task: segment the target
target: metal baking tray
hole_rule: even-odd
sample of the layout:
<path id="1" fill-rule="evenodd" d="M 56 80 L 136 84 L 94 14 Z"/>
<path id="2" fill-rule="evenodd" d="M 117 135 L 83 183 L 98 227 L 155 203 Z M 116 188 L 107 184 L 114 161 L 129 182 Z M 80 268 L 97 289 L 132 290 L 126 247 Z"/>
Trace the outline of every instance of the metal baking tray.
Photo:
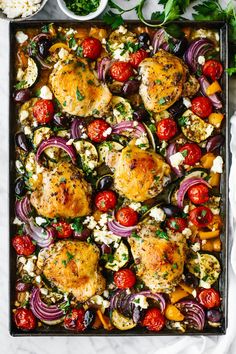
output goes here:
<path id="1" fill-rule="evenodd" d="M 16 254 L 10 242 L 12 236 L 16 231 L 13 221 L 15 216 L 14 211 L 15 198 L 14 191 L 14 183 L 16 174 L 15 169 L 15 162 L 16 158 L 15 153 L 14 136 L 17 129 L 16 114 L 15 105 L 12 100 L 13 86 L 15 75 L 15 58 L 16 54 L 15 47 L 15 35 L 16 31 L 31 27 L 38 28 L 53 21 L 38 21 L 30 20 L 32 21 L 10 22 L 10 50 L 9 57 L 10 61 L 9 114 L 9 151 L 10 161 L 9 165 L 10 169 L 9 174 L 9 213 L 10 217 L 9 256 L 9 271 L 10 275 L 9 280 L 9 331 L 11 335 L 19 337 L 26 336 L 106 336 L 110 337 L 115 336 L 164 336 L 203 335 L 207 336 L 212 335 L 222 335 L 226 333 L 227 325 L 228 301 L 228 260 L 229 212 L 228 187 L 230 158 L 229 145 L 229 127 L 228 104 L 228 76 L 225 71 L 222 78 L 222 83 L 223 91 L 222 95 L 223 107 L 226 119 L 223 132 L 225 136 L 225 144 L 222 150 L 222 155 L 225 162 L 225 168 L 221 180 L 221 189 L 222 197 L 221 211 L 224 218 L 224 227 L 221 234 L 222 244 L 222 253 L 216 255 L 220 261 L 222 268 L 222 272 L 220 277 L 218 286 L 222 296 L 222 302 L 223 322 L 220 328 L 207 327 L 201 332 L 190 330 L 184 333 L 166 329 L 158 333 L 148 331 L 144 328 L 135 328 L 131 330 L 122 332 L 118 330 L 107 331 L 103 329 L 93 330 L 89 330 L 77 333 L 68 331 L 61 326 L 50 326 L 44 325 L 28 333 L 23 332 L 16 327 L 12 318 L 12 310 L 15 299 L 16 265 Z M 182 27 L 190 26 L 197 29 L 201 28 L 218 30 L 220 38 L 220 59 L 224 66 L 224 68 L 228 68 L 228 31 L 227 24 L 222 21 L 180 21 L 173 22 Z M 98 26 L 109 27 L 101 21 L 96 21 L 80 23 L 80 22 L 65 20 L 55 20 L 53 23 L 64 26 L 76 26 L 85 27 Z M 142 25 L 138 20 L 130 20 L 125 23 L 131 28 Z"/>

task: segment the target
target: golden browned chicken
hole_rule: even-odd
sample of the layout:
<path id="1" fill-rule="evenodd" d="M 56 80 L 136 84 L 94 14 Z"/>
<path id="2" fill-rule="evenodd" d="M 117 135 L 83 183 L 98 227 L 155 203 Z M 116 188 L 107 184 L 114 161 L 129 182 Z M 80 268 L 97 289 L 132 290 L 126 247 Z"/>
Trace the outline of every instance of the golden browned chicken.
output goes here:
<path id="1" fill-rule="evenodd" d="M 85 117 L 94 115 L 98 116 L 102 116 L 108 109 L 112 96 L 106 84 L 100 83 L 89 66 L 86 60 L 78 59 L 80 60 L 72 59 L 68 61 L 59 61 L 54 68 L 50 76 L 50 84 L 55 96 L 60 103 L 64 111 L 70 114 Z"/>
<path id="2" fill-rule="evenodd" d="M 37 267 L 41 269 L 46 278 L 59 288 L 63 292 L 72 293 L 78 302 L 84 302 L 96 294 L 101 294 L 105 288 L 105 280 L 98 269 L 99 251 L 96 245 L 94 245 L 81 241 L 59 241 L 48 248 L 41 251 L 38 256 Z"/>
<path id="3" fill-rule="evenodd" d="M 136 230 L 137 235 L 131 236 L 129 239 L 129 243 L 131 247 L 131 251 L 135 261 L 137 269 L 136 275 L 140 277 L 144 284 L 154 292 L 169 292 L 180 282 L 183 271 L 185 259 L 186 245 L 186 238 L 180 233 L 173 233 L 168 230 L 168 234 L 164 233 L 160 228 L 159 224 L 153 219 L 146 219 L 143 223 L 139 224 L 137 231 Z"/>
<path id="4" fill-rule="evenodd" d="M 146 151 L 139 148 L 135 145 L 135 140 L 132 140 L 128 146 L 123 149 L 121 153 L 112 153 L 108 156 L 107 163 L 111 168 L 115 169 L 114 180 L 115 188 L 120 194 L 133 201 L 141 202 L 154 197 L 160 193 L 163 189 L 165 180 L 164 177 L 169 176 L 171 171 L 169 165 L 165 162 L 161 156 L 154 152 Z"/>
<path id="5" fill-rule="evenodd" d="M 186 81 L 186 69 L 181 59 L 161 49 L 160 49 L 154 57 L 144 59 L 139 66 L 142 79 L 139 91 L 144 103 L 146 109 L 156 113 L 161 112 L 167 109 L 177 101 L 181 96 L 184 82 Z"/>
<path id="6" fill-rule="evenodd" d="M 47 217 L 52 218 L 56 217 L 71 218 L 87 215 L 90 213 L 90 205 L 92 189 L 89 183 L 85 181 L 80 170 L 69 162 L 62 162 L 56 165 L 52 170 L 44 169 L 41 174 L 38 175 L 38 178 L 34 185 L 35 190 L 32 193 L 30 199 L 31 203 L 37 211 L 38 214 Z"/>

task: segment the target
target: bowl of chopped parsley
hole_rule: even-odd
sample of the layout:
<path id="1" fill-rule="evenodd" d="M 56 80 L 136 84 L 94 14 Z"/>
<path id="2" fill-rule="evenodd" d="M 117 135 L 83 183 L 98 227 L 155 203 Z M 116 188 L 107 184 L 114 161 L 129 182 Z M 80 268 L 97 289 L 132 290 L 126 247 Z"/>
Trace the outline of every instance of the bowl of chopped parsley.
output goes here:
<path id="1" fill-rule="evenodd" d="M 98 16 L 104 11 L 107 5 L 108 1 L 109 0 L 89 0 L 91 1 L 85 0 L 58 0 L 58 2 L 59 6 L 64 13 L 71 18 L 84 21 L 85 20 L 90 20 L 97 17 Z"/>

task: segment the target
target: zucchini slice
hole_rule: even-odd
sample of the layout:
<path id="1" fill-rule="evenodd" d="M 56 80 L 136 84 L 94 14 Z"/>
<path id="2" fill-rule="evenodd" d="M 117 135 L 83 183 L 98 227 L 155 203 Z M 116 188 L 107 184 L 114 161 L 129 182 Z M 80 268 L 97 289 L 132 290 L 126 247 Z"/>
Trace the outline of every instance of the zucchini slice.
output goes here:
<path id="1" fill-rule="evenodd" d="M 101 143 L 98 148 L 99 160 L 100 163 L 104 163 L 109 152 L 120 151 L 124 148 L 124 146 L 117 142 L 113 141 L 108 141 Z"/>
<path id="2" fill-rule="evenodd" d="M 38 75 L 38 68 L 34 60 L 30 57 L 28 59 L 28 65 L 21 79 L 22 85 L 21 87 L 24 89 L 31 87 L 36 82 Z"/>
<path id="3" fill-rule="evenodd" d="M 114 254 L 114 257 L 112 262 L 107 262 L 105 266 L 105 268 L 115 271 L 117 271 L 124 266 L 128 262 L 129 258 L 129 252 L 127 247 L 122 241 L 119 246 L 116 250 Z"/>
<path id="4" fill-rule="evenodd" d="M 42 141 L 46 139 L 49 139 L 53 134 L 52 130 L 48 127 L 40 127 L 36 129 L 35 130 L 33 134 L 33 144 L 35 148 L 39 146 Z"/>
<path id="5" fill-rule="evenodd" d="M 76 140 L 78 141 L 74 141 L 73 144 L 77 152 L 80 156 L 82 161 L 83 166 L 85 166 L 92 170 L 96 168 L 98 165 L 99 159 L 97 150 L 93 144 L 87 141 L 83 140 Z"/>
<path id="6" fill-rule="evenodd" d="M 24 162 L 24 166 L 26 171 L 31 174 L 35 172 L 36 170 L 36 161 L 35 154 L 32 152 L 30 152 L 27 156 Z"/>
<path id="7" fill-rule="evenodd" d="M 118 96 L 113 96 L 111 103 L 113 111 L 114 122 L 119 123 L 123 121 L 132 120 L 133 120 L 133 111 L 131 106 L 128 100 L 122 97 Z"/>
<path id="8" fill-rule="evenodd" d="M 184 176 L 181 182 L 181 183 L 187 179 L 194 177 L 200 178 L 204 178 L 203 179 L 209 176 L 209 170 L 208 170 L 204 168 L 194 168 L 192 169 L 186 173 L 185 178 Z"/>
<path id="9" fill-rule="evenodd" d="M 147 132 L 147 136 L 150 143 L 150 145 L 153 151 L 156 151 L 156 144 L 154 136 L 149 127 L 144 123 L 142 123 L 144 126 Z"/>
<path id="10" fill-rule="evenodd" d="M 130 318 L 126 317 L 121 314 L 116 310 L 114 310 L 111 312 L 111 316 L 110 316 L 112 324 L 118 329 L 123 331 L 131 329 L 135 327 L 136 327 L 136 323 Z"/>

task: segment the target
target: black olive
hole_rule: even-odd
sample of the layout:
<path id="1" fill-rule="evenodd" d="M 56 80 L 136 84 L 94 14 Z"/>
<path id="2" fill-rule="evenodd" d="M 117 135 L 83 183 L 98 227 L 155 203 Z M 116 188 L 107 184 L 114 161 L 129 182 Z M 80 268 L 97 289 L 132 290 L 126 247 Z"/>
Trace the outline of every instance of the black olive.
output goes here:
<path id="1" fill-rule="evenodd" d="M 41 38 L 43 39 L 39 40 L 38 45 L 38 52 L 40 56 L 44 59 L 49 55 L 49 49 L 51 46 L 51 42 L 50 40 L 46 38 Z"/>
<path id="2" fill-rule="evenodd" d="M 214 323 L 218 323 L 220 322 L 222 318 L 222 314 L 219 310 L 215 309 L 211 309 L 207 311 L 207 320 Z"/>
<path id="3" fill-rule="evenodd" d="M 26 152 L 30 151 L 29 150 L 29 142 L 26 136 L 23 132 L 18 132 L 20 133 L 16 133 L 15 138 L 15 142 L 17 146 Z"/>
<path id="4" fill-rule="evenodd" d="M 101 246 L 102 255 L 103 254 L 110 254 L 112 251 L 111 247 L 103 243 Z"/>
<path id="5" fill-rule="evenodd" d="M 65 127 L 65 128 L 69 126 L 70 124 L 70 119 L 68 119 L 68 117 L 64 116 L 66 115 L 60 112 L 56 112 L 58 113 L 55 113 L 53 117 L 53 121 L 55 124 L 56 125 L 61 127 Z"/>
<path id="6" fill-rule="evenodd" d="M 26 190 L 25 185 L 25 183 L 23 179 L 21 178 L 20 178 L 16 180 L 15 187 L 15 193 L 20 196 L 23 196 L 24 195 Z"/>
<path id="7" fill-rule="evenodd" d="M 198 278 L 194 276 L 195 275 L 189 272 L 188 271 L 185 275 L 185 282 L 189 285 L 195 287 L 193 288 L 198 287 L 199 283 L 199 282 Z"/>
<path id="8" fill-rule="evenodd" d="M 138 37 L 139 46 L 144 49 L 148 49 L 148 48 L 150 44 L 150 37 L 148 33 L 144 32 L 142 33 L 140 33 Z"/>
<path id="9" fill-rule="evenodd" d="M 86 328 L 88 328 L 92 326 L 95 320 L 95 311 L 93 309 L 89 309 L 85 311 L 84 320 L 84 324 Z"/>
<path id="10" fill-rule="evenodd" d="M 80 240 L 83 241 L 87 240 L 88 238 L 91 234 L 91 230 L 87 228 L 84 229 L 80 232 L 76 232 L 75 230 L 74 235 L 75 238 Z"/>
<path id="11" fill-rule="evenodd" d="M 175 44 L 174 42 L 172 53 L 179 56 L 183 55 L 186 49 L 187 49 L 188 43 L 187 39 L 185 38 L 180 39 L 182 40 L 176 40 Z"/>
<path id="12" fill-rule="evenodd" d="M 17 90 L 13 93 L 13 97 L 15 101 L 16 102 L 23 103 L 29 100 L 31 96 L 31 93 L 29 89 L 19 89 L 21 90 Z"/>
<path id="13" fill-rule="evenodd" d="M 109 189 L 113 183 L 113 177 L 110 175 L 106 175 L 102 177 L 97 181 L 97 189 L 100 190 Z"/>
<path id="14" fill-rule="evenodd" d="M 139 121 L 144 121 L 148 119 L 149 119 L 150 116 L 148 112 L 143 108 L 137 108 L 133 113 L 133 119 Z"/>
<path id="15" fill-rule="evenodd" d="M 172 105 L 168 110 L 171 115 L 173 118 L 177 118 L 181 117 L 183 113 L 188 109 L 186 107 L 183 103 L 183 99 L 181 99 L 179 100 Z"/>
<path id="16" fill-rule="evenodd" d="M 163 205 L 162 208 L 167 217 L 171 217 L 179 215 L 182 213 L 181 209 L 176 206 L 169 204 L 165 204 L 167 205 Z"/>
<path id="17" fill-rule="evenodd" d="M 125 82 L 122 88 L 122 91 L 125 96 L 127 95 L 131 95 L 137 93 L 139 89 L 140 82 L 137 80 L 129 80 Z"/>
<path id="18" fill-rule="evenodd" d="M 21 281 L 17 281 L 15 288 L 16 288 L 16 291 L 20 292 L 24 292 L 30 289 L 31 285 L 23 282 Z"/>

